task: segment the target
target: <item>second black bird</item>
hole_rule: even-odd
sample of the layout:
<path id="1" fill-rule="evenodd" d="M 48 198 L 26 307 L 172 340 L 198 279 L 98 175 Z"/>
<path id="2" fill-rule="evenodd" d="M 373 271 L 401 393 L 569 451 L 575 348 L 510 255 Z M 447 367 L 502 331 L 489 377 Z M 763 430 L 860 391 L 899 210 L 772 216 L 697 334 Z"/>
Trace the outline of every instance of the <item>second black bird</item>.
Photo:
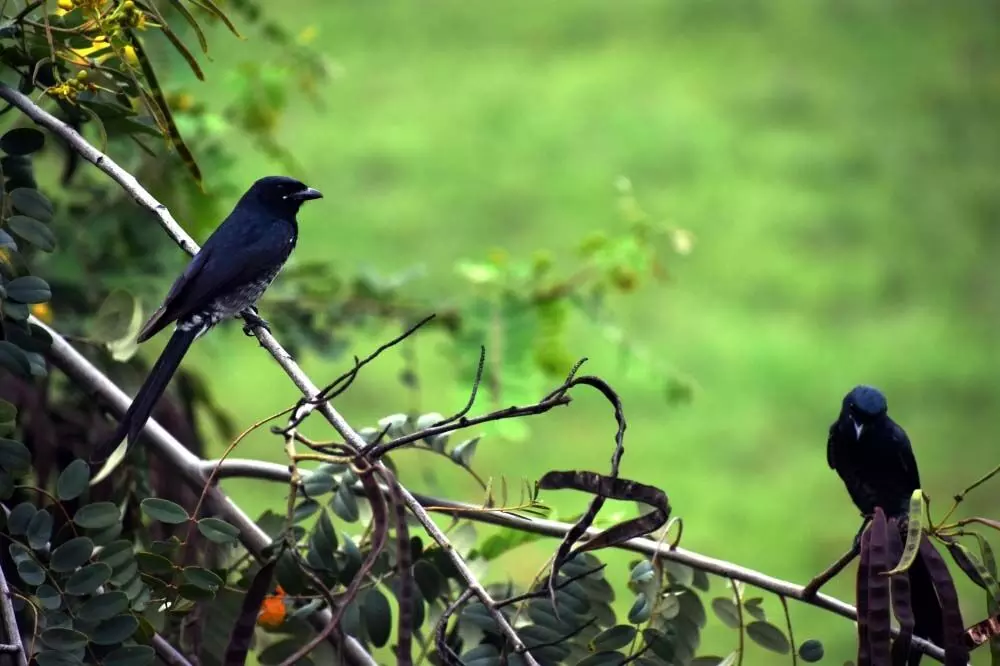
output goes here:
<path id="1" fill-rule="evenodd" d="M 126 438 L 129 446 L 138 438 L 153 408 L 194 340 L 224 319 L 234 317 L 253 306 L 281 269 L 296 244 L 298 232 L 296 215 L 303 202 L 322 197 L 319 192 L 292 178 L 272 175 L 256 181 L 241 198 L 231 213 L 207 240 L 169 291 L 164 302 L 139 332 L 138 341 L 142 343 L 170 324 L 176 322 L 175 331 L 113 434 L 91 457 L 91 463 L 102 464 Z M 253 323 L 263 326 L 267 323 L 257 317 Z"/>
<path id="2" fill-rule="evenodd" d="M 828 463 L 841 477 L 853 502 L 866 518 L 870 518 L 879 506 L 888 517 L 907 518 L 911 494 L 920 487 L 919 472 L 909 439 L 904 430 L 888 416 L 886 399 L 881 392 L 871 386 L 857 386 L 844 397 L 840 414 L 829 430 L 827 450 Z M 943 634 L 942 609 L 926 564 L 919 555 L 908 570 L 914 621 L 914 634 L 941 645 Z M 912 650 L 909 655 L 903 654 L 894 655 L 894 663 L 907 659 L 910 666 L 916 666 L 920 660 L 920 653 Z"/>

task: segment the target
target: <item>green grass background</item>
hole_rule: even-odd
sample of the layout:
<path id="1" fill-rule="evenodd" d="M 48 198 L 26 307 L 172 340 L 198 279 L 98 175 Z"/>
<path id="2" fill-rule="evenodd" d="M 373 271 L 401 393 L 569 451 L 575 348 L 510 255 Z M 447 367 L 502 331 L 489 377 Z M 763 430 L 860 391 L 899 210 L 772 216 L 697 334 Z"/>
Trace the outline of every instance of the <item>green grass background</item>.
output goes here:
<path id="1" fill-rule="evenodd" d="M 427 269 L 420 290 L 447 295 L 456 285 L 453 262 L 500 247 L 519 257 L 543 248 L 563 257 L 587 231 L 617 228 L 615 178 L 629 177 L 645 210 L 696 235 L 695 253 L 671 261 L 672 281 L 641 291 L 615 305 L 621 324 L 665 366 L 695 380 L 698 388 L 690 406 L 668 406 L 661 382 L 622 363 L 615 348 L 579 320 L 569 346 L 621 391 L 629 423 L 623 475 L 663 487 L 685 524 L 683 546 L 802 583 L 848 546 L 859 521 L 836 474 L 825 466 L 825 436 L 845 391 L 863 381 L 885 389 L 892 414 L 908 429 L 938 516 L 952 495 L 999 461 L 996 437 L 1000 404 L 997 259 L 1000 246 L 1000 10 L 995 2 L 628 0 L 422 0 L 296 0 L 267 8 L 294 30 L 315 24 L 318 48 L 335 60 L 341 74 L 322 91 L 324 110 L 298 103 L 282 124 L 281 138 L 305 166 L 304 178 L 327 196 L 304 209 L 299 259 L 325 258 L 348 273 L 370 266 L 387 271 L 419 264 Z M 483 441 L 476 464 L 485 475 L 535 478 L 552 468 L 606 469 L 614 426 L 609 408 L 589 395 L 575 406 L 535 421 L 525 442 Z M 235 330 L 200 342 L 195 356 L 213 360 L 212 387 L 244 425 L 289 403 L 297 395 L 280 370 Z M 361 426 L 413 403 L 395 379 L 401 361 L 391 356 L 365 375 L 338 407 Z M 420 341 L 421 409 L 448 412 L 461 403 L 441 345 L 433 337 Z M 206 84 L 191 92 L 225 104 L 227 69 L 242 60 L 277 56 L 256 37 L 242 43 L 218 31 Z M 829 664 L 853 658 L 853 624 L 793 603 L 796 640 L 817 636 L 827 644 Z M 475 501 L 473 487 L 435 460 L 404 452 L 397 458 L 410 487 Z M 251 513 L 284 505 L 280 488 L 247 482 L 227 486 Z M 552 544 L 524 549 L 494 573 L 525 580 L 541 565 Z M 246 182 L 276 168 L 248 145 L 235 169 Z M 735 645 L 735 635 L 714 621 L 701 653 L 727 654 Z M 967 510 L 997 516 L 999 481 L 971 496 Z M 281 460 L 273 436 L 251 436 L 241 455 Z M 985 616 L 981 592 L 962 583 L 967 625 Z M 346 365 L 299 359 L 317 381 L 332 377 Z M 564 512 L 582 509 L 586 498 L 552 493 L 544 498 Z M 853 567 L 827 590 L 850 601 L 853 597 Z M 776 664 L 779 659 L 751 645 L 746 664 Z M 353 340 L 352 353 L 365 353 L 382 340 L 374 335 Z M 429 485 L 421 471 L 429 465 L 444 482 Z M 780 621 L 780 605 L 768 598 L 770 616 Z"/>

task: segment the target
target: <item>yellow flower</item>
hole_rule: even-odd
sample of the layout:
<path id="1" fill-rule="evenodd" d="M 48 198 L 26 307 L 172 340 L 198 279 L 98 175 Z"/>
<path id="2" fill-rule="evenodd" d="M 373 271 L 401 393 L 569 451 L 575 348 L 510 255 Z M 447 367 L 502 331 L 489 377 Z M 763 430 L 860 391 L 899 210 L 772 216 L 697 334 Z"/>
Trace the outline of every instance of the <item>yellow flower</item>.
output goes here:
<path id="1" fill-rule="evenodd" d="M 51 307 L 46 303 L 40 303 L 31 305 L 30 310 L 35 317 L 47 324 L 51 323 L 53 319 L 53 315 Z"/>
<path id="2" fill-rule="evenodd" d="M 123 58 L 126 63 L 131 66 L 137 66 L 139 62 L 135 49 L 132 45 L 126 45 L 123 49 Z"/>

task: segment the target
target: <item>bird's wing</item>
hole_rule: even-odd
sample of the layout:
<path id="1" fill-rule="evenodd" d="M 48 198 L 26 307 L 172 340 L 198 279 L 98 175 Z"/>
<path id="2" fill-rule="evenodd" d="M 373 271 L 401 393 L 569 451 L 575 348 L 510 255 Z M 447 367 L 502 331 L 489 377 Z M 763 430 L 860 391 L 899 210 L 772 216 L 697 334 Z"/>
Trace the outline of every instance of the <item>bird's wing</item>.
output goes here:
<path id="1" fill-rule="evenodd" d="M 837 426 L 836 420 L 830 427 L 829 430 L 827 446 L 827 458 L 828 464 L 831 469 L 836 469 L 835 442 L 834 444 L 835 433 Z"/>
<path id="2" fill-rule="evenodd" d="M 235 220 L 232 214 L 207 241 L 172 287 L 163 304 L 142 329 L 139 340 L 144 341 L 173 321 L 181 320 L 207 306 L 219 296 L 250 282 L 283 262 L 290 253 L 295 241 L 294 230 L 282 224 L 255 225 L 244 220 Z"/>
<path id="3" fill-rule="evenodd" d="M 206 245 L 192 259 L 183 272 L 174 282 L 160 307 L 155 311 L 139 331 L 138 342 L 143 342 L 151 337 L 178 318 L 180 314 L 175 305 L 185 290 L 195 279 L 207 262 L 212 249 Z"/>
<path id="4" fill-rule="evenodd" d="M 895 451 L 898 456 L 900 467 L 908 486 L 914 489 L 921 488 L 918 468 L 909 439 L 904 429 L 894 422 L 892 422 L 892 430 L 891 435 Z"/>

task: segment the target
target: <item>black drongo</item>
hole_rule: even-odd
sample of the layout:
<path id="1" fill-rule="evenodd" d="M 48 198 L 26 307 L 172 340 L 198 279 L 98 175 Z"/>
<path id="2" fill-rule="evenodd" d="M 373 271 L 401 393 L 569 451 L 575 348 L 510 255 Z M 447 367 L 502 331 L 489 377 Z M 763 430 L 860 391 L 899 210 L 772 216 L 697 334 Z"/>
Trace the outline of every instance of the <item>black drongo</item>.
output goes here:
<path id="1" fill-rule="evenodd" d="M 877 507 L 881 507 L 887 516 L 906 518 L 912 492 L 920 487 L 919 473 L 908 436 L 903 429 L 888 416 L 886 397 L 878 390 L 869 386 L 857 386 L 844 397 L 839 418 L 830 426 L 827 448 L 828 463 L 841 477 L 853 502 L 865 517 L 871 517 Z M 919 555 L 908 571 L 915 624 L 913 633 L 941 645 L 943 628 L 941 606 L 925 563 Z M 908 660 L 911 666 L 920 662 L 920 652 L 912 651 Z"/>
<path id="2" fill-rule="evenodd" d="M 206 241 L 168 292 L 164 302 L 140 330 L 137 341 L 144 342 L 171 323 L 176 322 L 175 330 L 112 436 L 90 457 L 93 464 L 103 464 L 125 438 L 130 446 L 138 438 L 154 406 L 194 340 L 224 319 L 233 317 L 253 306 L 281 269 L 296 244 L 298 230 L 296 215 L 303 202 L 322 197 L 319 192 L 294 179 L 281 176 L 272 176 L 257 180 L 240 199 L 231 213 Z M 265 322 L 254 314 L 250 323 L 267 326 Z"/>

